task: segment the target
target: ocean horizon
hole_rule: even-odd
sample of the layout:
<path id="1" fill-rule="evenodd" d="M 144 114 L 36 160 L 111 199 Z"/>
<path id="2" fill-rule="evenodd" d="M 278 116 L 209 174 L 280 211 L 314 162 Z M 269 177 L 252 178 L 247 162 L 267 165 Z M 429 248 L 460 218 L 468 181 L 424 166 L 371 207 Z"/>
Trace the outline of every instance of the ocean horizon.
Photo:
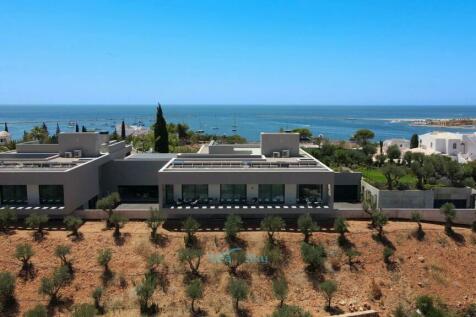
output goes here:
<path id="1" fill-rule="evenodd" d="M 420 134 L 436 130 L 462 132 L 470 133 L 476 131 L 476 129 L 415 126 L 409 124 L 410 120 L 425 119 L 476 118 L 476 106 L 428 105 L 411 106 L 365 105 L 226 105 L 212 104 L 208 105 L 162 105 L 167 122 L 188 124 L 192 130 L 204 130 L 206 134 L 229 135 L 236 133 L 245 137 L 250 141 L 258 141 L 260 132 L 275 132 L 281 129 L 308 128 L 316 135 L 322 135 L 328 139 L 348 140 L 356 129 L 369 128 L 375 132 L 376 140 L 392 138 L 410 138 L 413 133 Z M 115 126 L 123 120 L 129 125 L 138 124 L 151 125 L 155 118 L 155 105 L 142 105 L 124 104 L 112 105 L 74 104 L 66 105 L 56 104 L 52 105 L 0 105 L 0 123 L 7 122 L 9 130 L 14 139 L 18 139 L 34 126 L 45 122 L 51 132 L 55 131 L 57 122 L 62 131 L 71 131 L 75 128 L 71 124 L 77 122 L 80 126 L 84 125 L 88 130 L 103 131 L 113 131 Z"/>

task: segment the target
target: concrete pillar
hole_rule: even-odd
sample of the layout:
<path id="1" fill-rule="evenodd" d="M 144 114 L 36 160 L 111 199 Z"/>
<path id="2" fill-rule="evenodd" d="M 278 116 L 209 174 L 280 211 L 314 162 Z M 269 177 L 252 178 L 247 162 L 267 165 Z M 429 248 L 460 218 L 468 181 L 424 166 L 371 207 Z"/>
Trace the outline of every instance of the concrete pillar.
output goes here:
<path id="1" fill-rule="evenodd" d="M 297 199 L 297 185 L 295 184 L 285 184 L 284 195 L 284 199 L 286 204 L 295 204 Z"/>
<path id="2" fill-rule="evenodd" d="M 39 186 L 37 185 L 27 185 L 27 193 L 28 205 L 32 206 L 36 206 L 40 204 L 39 190 Z"/>
<path id="3" fill-rule="evenodd" d="M 173 186 L 174 196 L 174 200 L 176 201 L 180 199 L 182 199 L 182 185 L 180 184 L 174 184 Z"/>
<path id="4" fill-rule="evenodd" d="M 247 195 L 247 200 L 251 200 L 255 198 L 258 198 L 259 192 L 259 185 L 257 184 L 247 184 L 247 189 L 246 187 Z"/>
<path id="5" fill-rule="evenodd" d="M 216 200 L 220 199 L 220 184 L 209 184 L 208 187 L 208 196 L 209 198 L 218 199 Z"/>

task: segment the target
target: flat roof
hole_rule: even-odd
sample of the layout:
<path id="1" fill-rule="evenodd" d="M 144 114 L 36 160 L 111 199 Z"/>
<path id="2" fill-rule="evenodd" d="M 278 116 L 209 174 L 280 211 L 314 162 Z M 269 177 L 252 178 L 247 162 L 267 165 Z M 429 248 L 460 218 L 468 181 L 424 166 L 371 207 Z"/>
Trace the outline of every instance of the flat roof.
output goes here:
<path id="1" fill-rule="evenodd" d="M 160 160 L 165 160 L 163 159 L 169 160 L 177 157 L 177 153 L 135 153 L 126 157 L 125 159 L 130 160 L 155 160 L 159 159 Z"/>
<path id="2" fill-rule="evenodd" d="M 39 171 L 37 170 L 45 171 L 49 170 L 54 171 L 64 171 L 86 163 L 97 158 L 89 158 L 85 157 L 77 158 L 70 158 L 60 157 L 59 154 L 51 153 L 26 153 L 9 152 L 0 154 L 0 171 Z"/>

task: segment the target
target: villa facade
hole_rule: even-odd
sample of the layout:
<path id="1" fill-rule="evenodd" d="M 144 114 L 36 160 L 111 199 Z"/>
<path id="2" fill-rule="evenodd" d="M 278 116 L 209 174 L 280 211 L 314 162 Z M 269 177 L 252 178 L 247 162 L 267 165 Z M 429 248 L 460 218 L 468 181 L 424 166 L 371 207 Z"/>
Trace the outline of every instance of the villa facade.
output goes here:
<path id="1" fill-rule="evenodd" d="M 78 209 L 94 209 L 97 199 L 112 192 L 118 191 L 124 204 L 155 204 L 168 213 L 181 214 L 216 214 L 234 212 L 255 214 L 272 213 L 328 213 L 334 211 L 334 201 L 359 201 L 360 173 L 337 173 L 314 158 L 299 147 L 299 133 L 262 133 L 260 144 L 218 144 L 213 141 L 202 146 L 197 153 L 178 154 L 160 153 L 131 153 L 132 148 L 123 141 L 108 141 L 108 135 L 94 132 L 81 133 L 61 133 L 58 137 L 58 144 L 41 144 L 34 142 L 18 144 L 16 151 L 0 153 L 0 206 L 15 206 L 17 210 L 53 212 L 66 215 Z"/>

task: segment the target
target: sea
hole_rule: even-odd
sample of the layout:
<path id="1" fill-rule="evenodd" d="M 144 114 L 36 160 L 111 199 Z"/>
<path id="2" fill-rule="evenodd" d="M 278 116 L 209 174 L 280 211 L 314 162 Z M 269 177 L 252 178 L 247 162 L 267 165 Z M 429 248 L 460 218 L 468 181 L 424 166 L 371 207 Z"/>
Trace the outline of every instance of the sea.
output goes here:
<path id="1" fill-rule="evenodd" d="M 466 128 L 446 128 L 410 125 L 411 120 L 422 119 L 476 118 L 476 106 L 345 106 L 259 105 L 161 105 L 167 122 L 187 123 L 193 131 L 202 130 L 206 133 L 221 135 L 239 134 L 251 141 L 258 141 L 260 132 L 276 132 L 280 130 L 291 130 L 295 128 L 309 128 L 315 136 L 320 135 L 331 140 L 348 140 L 357 129 L 368 128 L 375 132 L 375 140 L 382 140 L 393 138 L 410 138 L 413 133 L 422 134 L 433 130 L 473 133 L 476 129 Z M 58 123 L 62 132 L 73 131 L 76 123 L 90 130 L 112 132 L 123 120 L 129 125 L 138 125 L 151 126 L 155 120 L 156 105 L 151 105 L 0 105 L 0 130 L 3 130 L 3 123 L 7 122 L 8 128 L 14 139 L 20 139 L 25 131 L 29 131 L 33 126 L 45 123 L 51 132 L 55 131 Z"/>

